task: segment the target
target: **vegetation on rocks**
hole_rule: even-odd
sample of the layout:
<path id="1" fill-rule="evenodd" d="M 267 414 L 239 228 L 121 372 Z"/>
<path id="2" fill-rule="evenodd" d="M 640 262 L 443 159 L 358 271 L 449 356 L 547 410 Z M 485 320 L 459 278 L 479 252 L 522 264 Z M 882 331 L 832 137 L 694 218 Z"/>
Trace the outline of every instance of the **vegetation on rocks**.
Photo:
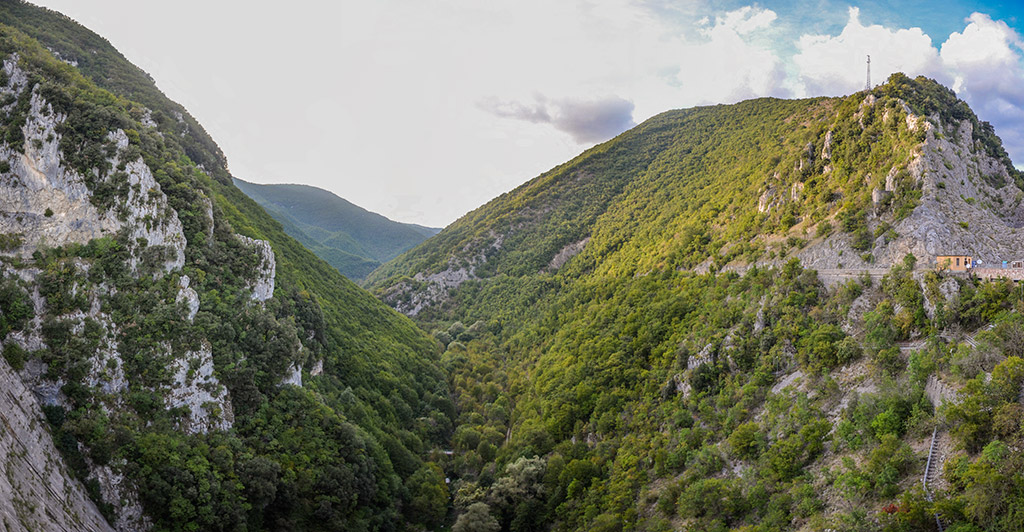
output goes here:
<path id="1" fill-rule="evenodd" d="M 111 520 L 134 497 L 155 530 L 785 530 L 930 530 L 941 520 L 956 530 L 1020 530 L 1024 493 L 1020 391 L 1024 382 L 1024 293 L 1013 284 L 939 272 L 914 254 L 885 264 L 886 273 L 843 276 L 806 269 L 793 257 L 802 250 L 834 244 L 870 263 L 873 250 L 931 198 L 912 169 L 924 140 L 970 122 L 973 155 L 1008 162 L 996 136 L 948 91 L 930 80 L 897 75 L 868 94 L 792 101 L 767 99 L 664 113 L 478 209 L 367 278 L 382 299 L 416 316 L 418 328 L 315 257 L 233 184 L 222 155 L 200 126 L 100 38 L 55 13 L 19 2 L 0 2 L 0 50 L 30 74 L 26 90 L 9 101 L 1 138 L 13 149 L 31 149 L 22 129 L 34 93 L 67 118 L 60 128 L 62 161 L 85 176 L 96 209 L 119 211 L 131 189 L 116 161 L 142 157 L 178 219 L 187 243 L 183 268 L 165 268 L 168 249 L 119 234 L 3 258 L 0 323 L 4 361 L 23 376 L 61 385 L 44 411 L 55 441 L 70 467 Z M 193 407 L 169 400 L 180 366 L 186 380 L 202 375 L 204 351 L 231 401 L 196 405 L 227 426 L 210 423 L 195 431 Z M 276 261 L 274 298 L 257 302 L 251 292 L 263 260 L 235 234 L 270 242 Z M 131 497 L 110 499 L 97 473 L 105 467 L 129 480 Z M 934 430 L 940 452 L 926 492 L 921 481 Z M 1019 187 L 1020 175 L 1007 166 L 1008 181 L 985 176 L 991 187 Z M 22 235 L 4 234 L 6 252 L 22 247 Z M 199 308 L 192 317 L 184 286 L 195 292 Z M 129 144 L 119 149 L 107 134 L 120 130 Z M 43 347 L 25 348 L 36 332 Z"/>
<path id="2" fill-rule="evenodd" d="M 935 527 L 935 515 L 964 529 L 1017 529 L 1021 474 L 1008 449 L 1022 438 L 1020 420 L 1010 421 L 1022 382 L 1014 339 L 1023 309 L 1020 291 L 1003 282 L 982 282 L 929 271 L 933 266 L 909 254 L 877 279 L 867 276 L 826 284 L 792 257 L 804 247 L 840 237 L 855 252 L 868 252 L 921 204 L 923 189 L 910 170 L 931 127 L 968 119 L 982 153 L 1005 160 L 997 139 L 950 91 L 927 79 L 896 75 L 884 86 L 845 98 L 787 101 L 768 99 L 664 113 L 472 212 L 427 242 L 372 274 L 368 282 L 386 302 L 409 312 L 442 343 L 458 414 L 448 462 L 457 527 L 472 523 L 503 530 L 927 530 Z M 935 503 L 920 488 L 932 432 L 937 426 L 948 456 L 930 485 Z M 578 254 L 557 265 L 553 258 L 577 242 Z M 982 475 L 1004 482 L 1004 490 L 989 490 Z M 931 389 L 936 381 L 953 391 L 941 397 Z M 459 283 L 449 282 L 457 271 L 470 273 Z M 956 470 L 980 475 L 962 481 Z"/>
<path id="3" fill-rule="evenodd" d="M 0 54 L 18 54 L 18 67 L 28 73 L 28 84 L 3 122 L 6 144 L 17 150 L 21 104 L 36 94 L 66 118 L 58 130 L 62 163 L 84 176 L 99 212 L 124 210 L 129 188 L 112 156 L 128 162 L 141 156 L 180 221 L 187 244 L 183 269 L 164 269 L 166 248 L 132 240 L 125 231 L 83 244 L 41 248 L 30 258 L 3 257 L 0 323 L 6 362 L 17 370 L 34 363 L 45 363 L 44 381 L 57 382 L 59 393 L 46 413 L 59 450 L 113 523 L 124 500 L 105 499 L 96 472 L 106 467 L 127 479 L 127 499 L 137 498 L 154 530 L 240 530 L 244 529 L 359 530 L 438 522 L 438 515 L 417 511 L 445 497 L 445 483 L 429 453 L 446 441 L 452 425 L 446 380 L 438 365 L 436 342 L 407 320 L 361 290 L 290 237 L 258 205 L 235 188 L 217 146 L 183 109 L 165 99 L 142 72 L 125 61 L 107 42 L 61 15 L 20 2 L 0 3 Z M 230 429 L 186 430 L 194 410 L 172 404 L 174 361 L 184 360 L 189 380 L 200 368 L 188 365 L 189 353 L 211 350 L 214 378 L 226 387 L 234 419 Z M 277 262 L 274 297 L 262 304 L 252 299 L 251 288 L 261 259 L 234 234 L 270 241 Z M 200 304 L 193 320 L 178 295 L 185 275 Z M 29 335 L 39 332 L 44 349 L 26 350 L 10 334 Z M 281 384 L 296 366 L 304 373 L 303 386 Z M 120 130 L 128 137 L 128 148 L 116 148 L 107 134 Z M 38 287 L 44 313 L 34 317 L 31 288 Z M 205 403 L 213 419 L 223 419 L 230 414 Z M 78 62 L 77 69 L 56 59 L 51 51 Z M 21 244 L 10 234 L 10 249 Z"/>

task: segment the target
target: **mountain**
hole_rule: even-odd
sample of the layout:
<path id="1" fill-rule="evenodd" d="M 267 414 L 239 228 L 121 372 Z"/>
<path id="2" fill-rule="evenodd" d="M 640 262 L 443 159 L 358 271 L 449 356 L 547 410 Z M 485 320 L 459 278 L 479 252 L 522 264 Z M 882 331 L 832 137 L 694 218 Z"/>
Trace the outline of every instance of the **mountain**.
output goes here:
<path id="1" fill-rule="evenodd" d="M 234 184 L 259 204 L 281 223 L 287 233 L 352 280 L 359 281 L 383 263 L 392 259 L 440 231 L 440 229 L 396 222 L 357 206 L 328 191 L 307 185 L 285 184 L 260 185 L 246 182 L 236 178 Z"/>
<path id="2" fill-rule="evenodd" d="M 0 481 L 0 515 L 6 530 L 389 530 L 430 526 L 443 519 L 447 490 L 442 472 L 431 458 L 447 445 L 454 413 L 436 341 L 312 254 L 233 184 L 223 155 L 200 125 L 103 39 L 59 13 L 11 0 L 0 2 L 0 358 L 3 475 Z"/>
<path id="3" fill-rule="evenodd" d="M 1024 182 L 993 131 L 950 91 L 931 80 L 895 75 L 883 86 L 842 98 L 769 99 L 665 112 L 477 209 L 366 277 L 379 301 L 315 256 L 233 183 L 223 155 L 199 124 L 101 38 L 57 13 L 9 0 L 0 2 L 0 384 L 0 516 L 7 530 L 668 530 L 1021 530 L 1024 495 L 1024 405 L 1024 292 L 1003 277 L 1024 277 L 1024 269 L 949 271 L 939 256 L 970 256 L 990 265 L 1024 256 Z"/>
<path id="4" fill-rule="evenodd" d="M 557 530 L 909 530 L 1019 530 L 1024 491 L 1020 393 L 1024 378 L 1024 295 L 997 270 L 978 271 L 993 280 L 943 270 L 940 255 L 970 255 L 992 265 L 1024 256 L 1024 183 L 992 129 L 950 91 L 933 81 L 896 74 L 879 87 L 842 98 L 764 99 L 666 112 L 491 201 L 370 275 L 365 284 L 393 307 L 413 317 L 447 347 L 442 359 L 451 377 L 458 413 L 450 458 L 442 465 L 451 479 L 456 529 Z"/>

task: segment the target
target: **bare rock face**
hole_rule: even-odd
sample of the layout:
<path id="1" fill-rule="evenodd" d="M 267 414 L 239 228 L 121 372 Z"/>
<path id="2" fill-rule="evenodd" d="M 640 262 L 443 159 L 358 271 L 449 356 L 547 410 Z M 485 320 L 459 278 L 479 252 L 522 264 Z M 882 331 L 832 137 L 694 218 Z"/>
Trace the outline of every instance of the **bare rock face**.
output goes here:
<path id="1" fill-rule="evenodd" d="M 288 370 L 288 374 L 284 378 L 281 385 L 294 385 L 292 386 L 302 387 L 302 366 L 297 364 L 292 364 Z"/>
<path id="2" fill-rule="evenodd" d="M 79 313 L 79 316 L 75 316 L 79 321 L 73 330 L 77 335 L 84 326 L 84 319 L 89 316 L 101 325 L 106 333 L 101 344 L 90 360 L 91 366 L 85 382 L 90 387 L 97 388 L 105 394 L 120 398 L 120 394 L 128 391 L 128 382 L 123 370 L 123 361 L 116 342 L 112 333 L 119 330 L 113 323 L 107 315 L 100 312 L 97 304 L 87 313 Z"/>
<path id="3" fill-rule="evenodd" d="M 1024 193 L 1016 186 L 1002 162 L 988 155 L 980 144 L 973 140 L 970 120 L 943 126 L 937 116 L 926 118 L 909 114 L 907 120 L 911 129 L 924 128 L 925 140 L 916 150 L 906 169 L 923 194 L 920 203 L 910 216 L 892 225 L 897 238 L 888 241 L 880 236 L 869 253 L 873 262 L 864 262 L 862 252 L 852 249 L 850 234 L 836 233 L 821 242 L 806 247 L 796 255 L 805 267 L 817 269 L 885 269 L 899 262 L 908 254 L 914 254 L 920 266 L 934 264 L 936 255 L 965 254 L 989 264 L 1024 258 Z M 894 166 L 888 173 L 884 190 L 873 190 L 872 198 L 878 208 L 896 189 L 896 179 L 900 169 Z M 876 218 L 868 218 L 872 230 L 881 222 L 876 211 Z"/>
<path id="4" fill-rule="evenodd" d="M 68 477 L 69 468 L 54 445 L 41 414 L 41 407 L 34 393 L 28 389 L 4 359 L 0 358 L 0 436 L 0 461 L 6 474 L 0 476 L 0 518 L 5 530 L 13 532 L 47 530 L 88 531 L 113 532 L 111 528 L 78 481 Z"/>
<path id="5" fill-rule="evenodd" d="M 103 500 L 114 508 L 114 512 L 118 517 L 116 527 L 117 532 L 128 532 L 145 531 L 153 528 L 150 520 L 145 514 L 132 481 L 120 472 L 125 464 L 123 462 L 100 467 L 92 467 L 92 472 L 95 476 L 100 486 L 100 490 Z"/>
<path id="6" fill-rule="evenodd" d="M 55 128 L 67 118 L 57 113 L 34 92 L 31 97 L 31 107 L 23 131 L 25 138 L 25 152 L 16 152 L 6 144 L 0 145 L 0 159 L 9 165 L 10 171 L 0 175 L 0 233 L 13 233 L 22 235 L 25 244 L 13 252 L 25 257 L 41 246 L 58 246 L 73 242 L 84 243 L 95 238 L 114 234 L 122 226 L 113 212 L 100 213 L 90 201 L 92 195 L 80 174 L 62 166 L 59 145 L 60 138 Z M 11 76 L 8 86 L 1 92 L 13 92 L 16 78 Z M 4 64 L 8 70 L 9 58 Z"/>
<path id="7" fill-rule="evenodd" d="M 179 291 L 176 297 L 176 302 L 180 303 L 184 302 L 188 310 L 187 318 L 191 323 L 198 312 L 200 305 L 198 294 L 190 286 L 191 278 L 184 274 L 179 281 Z"/>
<path id="8" fill-rule="evenodd" d="M 154 178 L 150 169 L 143 161 L 141 157 L 133 161 L 121 161 L 119 156 L 113 161 L 116 166 L 124 162 L 129 186 L 129 192 L 127 204 L 127 224 L 131 229 L 131 241 L 144 241 L 150 246 L 165 246 L 171 251 L 164 263 L 164 271 L 168 272 L 181 269 L 184 264 L 184 251 L 187 243 L 183 231 L 183 227 L 174 209 L 169 206 L 167 198 Z M 124 131 L 118 130 L 108 135 L 108 140 L 115 143 L 120 153 L 128 147 L 129 141 Z M 130 261 L 133 271 L 137 266 L 138 260 L 135 253 Z"/>
<path id="9" fill-rule="evenodd" d="M 477 279 L 476 267 L 487 262 L 487 254 L 479 248 L 501 249 L 504 237 L 492 231 L 487 239 L 466 245 L 462 251 L 468 252 L 475 246 L 479 253 L 466 260 L 459 260 L 453 257 L 449 258 L 446 269 L 433 273 L 418 272 L 413 278 L 414 282 L 405 281 L 394 286 L 383 297 L 384 301 L 398 311 L 409 316 L 415 316 L 426 307 L 447 301 L 451 291 L 467 281 Z M 587 243 L 577 243 L 581 250 Z"/>
<path id="10" fill-rule="evenodd" d="M 573 257 L 581 252 L 590 240 L 589 236 L 577 242 L 571 243 L 562 248 L 551 260 L 547 267 L 547 271 L 554 271 L 559 269 Z"/>
<path id="11" fill-rule="evenodd" d="M 232 405 L 227 390 L 214 374 L 214 368 L 210 344 L 205 343 L 199 351 L 188 351 L 184 357 L 175 360 L 170 367 L 174 373 L 173 384 L 166 397 L 168 408 L 187 407 L 189 412 L 188 420 L 183 428 L 188 434 L 205 433 L 211 430 L 229 430 L 233 425 L 234 417 Z"/>
<path id="12" fill-rule="evenodd" d="M 891 168 L 886 177 L 885 188 L 884 190 L 887 192 L 894 192 L 896 189 L 896 184 L 895 180 L 898 173 L 898 168 L 894 166 L 895 167 Z"/>
<path id="13" fill-rule="evenodd" d="M 926 382 L 925 391 L 926 395 L 936 409 L 945 402 L 955 402 L 958 391 L 956 387 L 938 379 L 935 374 L 931 374 Z"/>
<path id="14" fill-rule="evenodd" d="M 921 182 L 923 194 L 921 204 L 912 215 L 894 227 L 900 237 L 880 255 L 893 262 L 907 253 L 913 253 L 920 261 L 933 262 L 936 255 L 966 253 L 989 263 L 1024 257 L 1024 206 L 1021 202 L 1021 191 L 1013 182 L 1002 163 L 988 155 L 971 142 L 971 123 L 965 119 L 953 134 L 939 137 L 930 129 L 919 157 L 909 167 L 911 174 Z"/>
<path id="15" fill-rule="evenodd" d="M 456 288 L 466 281 L 476 278 L 474 265 L 468 267 L 449 264 L 448 268 L 439 272 L 429 274 L 417 273 L 413 278 L 424 285 L 426 289 L 414 292 L 410 301 L 406 303 L 399 302 L 395 307 L 398 311 L 410 316 L 415 316 L 424 308 L 430 305 L 444 301 L 452 289 Z"/>
<path id="16" fill-rule="evenodd" d="M 109 133 L 107 139 L 116 148 L 116 155 L 110 161 L 115 168 L 123 164 L 129 189 L 124 218 L 120 217 L 114 208 L 101 213 L 91 201 L 93 194 L 86 185 L 86 179 L 75 170 L 65 165 L 60 150 L 61 135 L 56 130 L 67 118 L 56 111 L 33 89 L 28 116 L 24 128 L 24 152 L 16 152 L 9 144 L 0 145 L 0 161 L 5 162 L 10 170 L 0 175 L 0 233 L 21 235 L 24 244 L 9 252 L 28 258 L 36 249 L 74 243 L 85 243 L 96 238 L 113 235 L 125 226 L 129 227 L 131 243 L 142 242 L 147 246 L 164 246 L 169 250 L 164 266 L 165 272 L 183 267 L 186 241 L 181 222 L 141 157 L 131 161 L 121 161 L 122 157 L 129 144 L 128 136 L 121 130 Z M 17 65 L 17 56 L 4 60 L 4 70 L 8 75 L 8 84 L 0 89 L 0 95 L 19 94 L 27 83 L 25 74 Z M 130 261 L 134 272 L 138 262 L 138 250 L 134 250 Z"/>
<path id="17" fill-rule="evenodd" d="M 276 263 L 274 253 L 268 241 L 255 239 L 241 235 L 235 236 L 248 247 L 252 248 L 258 256 L 260 261 L 256 277 L 250 285 L 253 300 L 262 303 L 271 298 L 273 294 L 275 283 Z"/>
<path id="18" fill-rule="evenodd" d="M 703 365 L 712 361 L 713 351 L 713 345 L 709 343 L 703 347 L 701 351 L 696 355 L 688 359 L 687 364 L 687 369 L 691 371 L 696 369 Z"/>
<path id="19" fill-rule="evenodd" d="M 0 142 L 0 234 L 19 236 L 22 244 L 1 254 L 28 259 L 35 250 L 127 233 L 128 267 L 138 277 L 144 263 L 155 278 L 184 267 L 186 240 L 180 219 L 149 168 L 121 129 L 107 133 L 103 147 L 112 171 L 103 178 L 98 171 L 83 175 L 63 158 L 60 129 L 67 117 L 55 111 L 20 68 L 15 54 L 2 62 L 7 81 L 0 89 L 0 95 L 29 98 L 23 133 L 23 147 Z M 41 405 L 68 406 L 61 389 L 65 382 L 49 380 L 45 363 L 32 358 L 17 375 L 0 359 L 0 413 L 8 417 L 7 436 L 17 435 L 18 441 L 0 439 L 0 456 L 7 457 L 5 480 L 0 477 L 0 516 L 7 530 L 112 530 L 87 497 L 79 481 L 69 477 L 43 421 Z M 76 284 L 71 291 L 85 290 L 90 308 L 52 316 L 37 284 L 38 268 L 0 266 L 1 276 L 21 281 L 32 299 L 35 316 L 24 329 L 0 339 L 3 344 L 15 344 L 32 353 L 47 348 L 40 329 L 44 318 L 53 318 L 70 325 L 72 334 L 81 334 L 88 322 L 103 330 L 81 383 L 96 391 L 96 407 L 113 411 L 122 406 L 129 386 L 118 341 L 124 333 L 103 309 L 99 298 L 114 295 L 117 291 L 103 282 L 82 289 Z M 215 377 L 209 345 L 196 352 L 177 353 L 171 366 L 175 377 L 164 394 L 167 408 L 187 407 L 189 414 L 182 430 L 197 432 L 230 429 L 234 418 L 227 390 Z M 132 478 L 125 478 L 125 464 L 112 463 L 102 466 L 88 462 L 90 476 L 98 482 L 102 499 L 113 506 L 117 530 L 146 530 L 152 527 L 141 508 Z M 264 301 L 273 294 L 275 263 L 268 243 L 254 240 L 252 246 L 261 259 L 258 277 L 253 282 L 254 299 Z M 184 305 L 185 318 L 191 321 L 199 310 L 199 299 L 187 276 L 182 275 L 176 300 Z M 98 178 L 121 186 L 111 205 L 96 198 L 89 184 Z M 209 228 L 213 228 L 213 204 L 204 197 Z M 79 274 L 88 271 L 88 261 L 73 263 Z M 16 102 L 0 108 L 0 117 L 13 111 Z M 155 127 L 150 116 L 141 127 Z"/>
<path id="20" fill-rule="evenodd" d="M 801 182 L 797 182 L 792 185 L 790 192 L 790 196 L 791 200 L 795 202 L 800 200 L 802 196 L 805 186 L 805 184 Z"/>

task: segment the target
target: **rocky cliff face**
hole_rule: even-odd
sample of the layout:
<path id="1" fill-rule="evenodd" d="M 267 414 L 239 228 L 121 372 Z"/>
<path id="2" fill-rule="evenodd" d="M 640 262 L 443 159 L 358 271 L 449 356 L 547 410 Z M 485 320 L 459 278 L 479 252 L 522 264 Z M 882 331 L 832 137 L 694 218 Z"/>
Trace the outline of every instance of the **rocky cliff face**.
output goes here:
<path id="1" fill-rule="evenodd" d="M 24 245 L 15 250 L 20 256 L 28 256 L 40 245 L 58 246 L 71 242 L 84 243 L 91 239 L 115 233 L 121 225 L 114 212 L 101 213 L 89 200 L 91 195 L 80 175 L 60 164 L 59 138 L 54 129 L 67 118 L 57 113 L 33 90 L 31 97 L 31 107 L 23 129 L 26 141 L 24 151 L 17 151 L 8 146 L 0 147 L 0 160 L 9 170 L 0 175 L 0 233 L 19 235 L 24 241 Z M 2 108 L 9 117 L 17 104 L 16 98 L 26 89 L 27 75 L 18 66 L 18 57 L 15 55 L 4 60 L 3 70 L 9 82 L 0 89 L 0 94 L 16 100 Z"/>
<path id="2" fill-rule="evenodd" d="M 872 196 L 876 205 L 889 200 L 896 191 L 894 176 L 905 169 L 921 193 L 920 203 L 907 218 L 895 221 L 891 213 L 869 213 L 868 227 L 873 231 L 884 223 L 891 223 L 895 234 L 879 235 L 866 253 L 852 248 L 850 234 L 837 234 L 795 253 L 805 267 L 819 269 L 885 269 L 899 262 L 909 253 L 915 255 L 919 264 L 931 267 L 937 255 L 966 254 L 991 264 L 1024 258 L 1024 194 L 1011 177 L 1004 162 L 988 154 L 980 141 L 974 138 L 971 120 L 943 122 L 939 116 L 924 117 L 908 113 L 906 120 L 911 131 L 925 130 L 925 141 L 915 148 L 907 165 L 894 166 L 888 173 L 885 188 L 874 189 Z M 866 99 L 863 105 L 875 105 L 874 99 Z"/>
<path id="3" fill-rule="evenodd" d="M 0 518 L 5 530 L 13 532 L 43 530 L 111 531 L 112 529 L 87 494 L 80 483 L 69 479 L 66 473 L 69 469 L 45 428 L 46 424 L 37 395 L 23 383 L 22 378 L 0 357 L 0 426 L 0 455 L 6 475 L 0 475 Z"/>
<path id="4" fill-rule="evenodd" d="M 125 180 L 129 194 L 123 204 L 103 212 L 95 205 L 85 177 L 62 162 L 60 148 L 62 135 L 56 131 L 67 119 L 42 98 L 36 87 L 31 87 L 29 111 L 23 129 L 24 151 L 14 150 L 9 144 L 0 148 L 0 158 L 9 170 L 0 175 L 0 233 L 19 236 L 23 244 L 10 251 L 27 258 L 37 249 L 75 243 L 83 244 L 95 238 L 114 235 L 123 228 L 128 228 L 131 243 L 142 247 L 163 246 L 166 250 L 163 266 L 164 271 L 178 270 L 183 266 L 186 241 L 177 213 L 171 208 L 149 168 L 136 152 L 134 159 L 128 160 L 129 139 L 123 129 L 112 132 L 106 136 L 114 155 L 108 159 L 111 165 L 122 170 L 111 179 Z M 3 62 L 9 83 L 0 90 L 0 95 L 19 96 L 26 90 L 27 76 L 17 65 L 18 57 L 14 55 Z M 139 261 L 134 252 L 130 263 L 134 271 Z M 16 102 L 4 107 L 9 115 Z"/>
<path id="5" fill-rule="evenodd" d="M 16 348 L 28 361 L 17 370 L 0 359 L 0 389 L 7 390 L 0 403 L 5 428 L 0 445 L 6 448 L 7 481 L 0 481 L 0 508 L 7 530 L 30 530 L 58 526 L 65 530 L 107 530 L 112 529 L 54 446 L 42 413 L 42 405 L 69 410 L 75 403 L 65 391 L 69 382 L 51 367 L 57 362 L 42 353 L 62 352 L 47 329 L 58 323 L 74 338 L 95 337 L 81 383 L 91 396 L 92 407 L 113 418 L 127 405 L 130 390 L 142 390 L 162 398 L 164 409 L 185 412 L 178 429 L 191 434 L 229 430 L 235 418 L 229 392 L 217 377 L 209 343 L 202 339 L 197 349 L 182 349 L 164 341 L 146 355 L 165 360 L 171 377 L 158 386 L 133 381 L 125 372 L 126 360 L 138 354 L 124 351 L 123 337 L 137 324 L 111 314 L 109 301 L 119 296 L 117 286 L 93 270 L 96 261 L 70 258 L 59 263 L 70 282 L 66 292 L 53 293 L 51 272 L 32 265 L 40 252 L 75 244 L 84 245 L 103 237 L 122 242 L 127 278 L 177 279 L 176 316 L 191 323 L 201 308 L 200 298 L 182 271 L 188 243 L 181 220 L 125 129 L 108 132 L 104 145 L 109 170 L 104 183 L 123 193 L 107 203 L 98 202 L 90 183 L 97 183 L 98 169 L 89 177 L 69 165 L 62 149 L 62 129 L 69 117 L 57 111 L 41 94 L 41 83 L 31 84 L 15 53 L 2 62 L 6 83 L 0 89 L 0 97 L 14 100 L 0 109 L 0 116 L 12 121 L 20 98 L 29 98 L 20 147 L 4 141 L 0 148 L 0 216 L 0 231 L 7 243 L 0 256 L 6 263 L 3 276 L 32 300 L 32 320 L 0 339 L 7 350 Z M 99 498 L 108 506 L 116 530 L 144 530 L 150 527 L 124 460 L 100 464 L 86 457 L 84 473 L 97 483 Z M 253 301 L 263 304 L 274 295 L 275 256 L 268 242 L 238 236 L 258 266 L 248 283 Z M 208 239 L 214 238 L 212 205 L 206 200 Z M 68 305 L 55 299 L 70 298 L 80 303 Z"/>
<path id="6" fill-rule="evenodd" d="M 18 0 L 0 3 L 0 289 L 0 362 L 33 400 L 0 409 L 9 419 L 0 436 L 50 443 L 52 451 L 26 459 L 1 440 L 8 484 L 0 487 L 0 530 L 237 530 L 292 529 L 370 530 L 435 528 L 437 517 L 409 510 L 415 502 L 445 492 L 444 478 L 425 464 L 448 437 L 453 418 L 446 377 L 439 363 L 436 343 L 411 322 L 360 289 L 295 241 L 257 204 L 235 187 L 222 151 L 199 124 L 102 38 L 59 14 Z M 33 467 L 45 471 L 46 481 L 32 480 Z"/>
<path id="7" fill-rule="evenodd" d="M 252 249 L 258 257 L 259 262 L 255 276 L 249 284 L 252 291 L 252 300 L 262 303 L 273 297 L 274 289 L 274 280 L 276 269 L 276 263 L 274 254 L 269 242 L 250 238 L 243 235 L 235 236 L 246 246 Z"/>

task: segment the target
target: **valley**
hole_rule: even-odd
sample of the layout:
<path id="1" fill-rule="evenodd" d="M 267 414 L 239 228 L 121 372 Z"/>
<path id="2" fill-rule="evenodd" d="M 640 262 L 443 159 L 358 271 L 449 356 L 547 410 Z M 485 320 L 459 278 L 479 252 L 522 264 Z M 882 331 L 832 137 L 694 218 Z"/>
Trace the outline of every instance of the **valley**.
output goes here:
<path id="1" fill-rule="evenodd" d="M 928 78 L 894 74 L 882 85 L 843 97 L 766 99 L 666 111 L 495 198 L 439 231 L 389 221 L 308 186 L 261 189 L 230 174 L 224 154 L 199 123 L 101 37 L 58 13 L 12 0 L 0 3 L 0 405 L 0 518 L 6 530 L 374 530 L 531 531 L 1020 530 L 1024 500 L 1024 295 L 1014 263 L 1024 258 L 1024 176 L 1012 164 L 996 132 L 949 89 Z M 349 255 L 332 262 L 327 244 Z"/>

